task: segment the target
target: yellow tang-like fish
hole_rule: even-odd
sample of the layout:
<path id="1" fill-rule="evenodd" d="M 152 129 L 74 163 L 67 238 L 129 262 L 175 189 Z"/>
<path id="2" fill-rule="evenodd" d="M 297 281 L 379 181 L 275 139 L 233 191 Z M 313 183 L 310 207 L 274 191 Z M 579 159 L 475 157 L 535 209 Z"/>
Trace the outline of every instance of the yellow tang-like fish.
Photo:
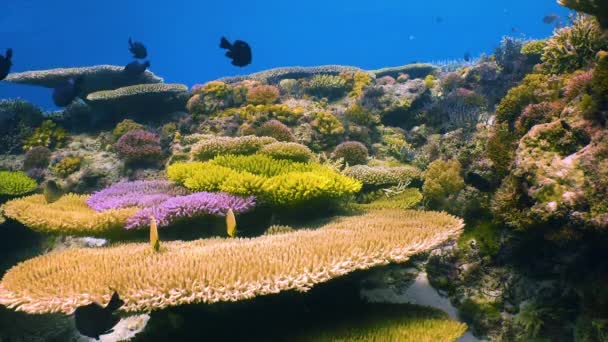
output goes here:
<path id="1" fill-rule="evenodd" d="M 235 237 L 237 232 L 236 229 L 237 224 L 236 223 L 236 219 L 234 213 L 231 208 L 229 209 L 226 215 L 226 219 L 227 233 L 230 237 Z"/>
<path id="2" fill-rule="evenodd" d="M 160 248 L 160 242 L 157 225 L 156 220 L 154 216 L 150 216 L 150 242 L 153 249 L 156 253 Z"/>

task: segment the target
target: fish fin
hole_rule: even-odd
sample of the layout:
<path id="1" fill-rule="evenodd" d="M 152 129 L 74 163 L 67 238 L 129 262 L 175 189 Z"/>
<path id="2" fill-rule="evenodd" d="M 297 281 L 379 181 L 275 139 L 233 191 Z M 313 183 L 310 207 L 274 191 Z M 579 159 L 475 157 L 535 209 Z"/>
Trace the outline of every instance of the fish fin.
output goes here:
<path id="1" fill-rule="evenodd" d="M 130 47 L 132 48 L 133 46 L 132 38 L 130 36 L 128 42 Z"/>
<path id="2" fill-rule="evenodd" d="M 224 37 L 221 38 L 220 48 L 225 49 L 230 49 L 232 48 L 232 44 Z"/>
<path id="3" fill-rule="evenodd" d="M 13 51 L 12 48 L 8 48 L 10 49 L 7 49 L 5 59 L 9 60 L 11 59 L 13 55 Z"/>
<path id="4" fill-rule="evenodd" d="M 148 67 L 149 69 L 151 65 L 150 61 L 146 61 L 144 64 L 146 66 L 146 70 Z"/>
<path id="5" fill-rule="evenodd" d="M 233 54 L 232 51 L 227 51 L 229 52 L 226 52 L 225 56 L 229 58 L 233 58 Z"/>

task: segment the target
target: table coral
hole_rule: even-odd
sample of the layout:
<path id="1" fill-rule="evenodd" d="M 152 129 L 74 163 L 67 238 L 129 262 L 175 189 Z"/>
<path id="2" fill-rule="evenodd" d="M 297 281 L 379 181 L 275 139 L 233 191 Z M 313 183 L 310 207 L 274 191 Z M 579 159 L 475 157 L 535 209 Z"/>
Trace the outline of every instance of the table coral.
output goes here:
<path id="1" fill-rule="evenodd" d="M 103 190 L 96 192 L 86 200 L 87 205 L 98 212 L 114 209 L 133 207 L 146 208 L 158 205 L 170 198 L 187 194 L 187 190 L 169 181 L 134 181 L 130 182 L 119 182 Z"/>
<path id="2" fill-rule="evenodd" d="M 0 283 L 0 304 L 16 310 L 31 313 L 44 313 L 61 312 L 71 315 L 77 307 L 93 302 L 107 303 L 111 295 L 109 288 L 115 289 L 125 303 L 121 310 L 127 312 L 149 311 L 187 304 L 237 301 L 288 290 L 307 291 L 316 285 L 355 271 L 396 262 L 403 262 L 413 255 L 433 248 L 460 233 L 463 227 L 462 220 L 444 213 L 394 210 L 372 211 L 363 215 L 339 218 L 316 230 L 300 230 L 289 233 L 246 239 L 210 239 L 187 242 L 165 242 L 160 252 L 152 253 L 148 243 L 126 244 L 100 249 L 70 249 L 41 256 L 17 265 L 7 272 Z"/>

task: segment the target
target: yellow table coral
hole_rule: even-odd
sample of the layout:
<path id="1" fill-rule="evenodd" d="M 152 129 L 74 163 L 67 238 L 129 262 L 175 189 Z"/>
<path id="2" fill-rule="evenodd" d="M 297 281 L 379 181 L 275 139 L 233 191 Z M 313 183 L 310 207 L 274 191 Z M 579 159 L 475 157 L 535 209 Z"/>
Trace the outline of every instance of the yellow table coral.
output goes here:
<path id="1" fill-rule="evenodd" d="M 97 212 L 87 206 L 86 200 L 89 196 L 71 194 L 67 194 L 55 202 L 48 204 L 43 195 L 34 195 L 10 201 L 4 205 L 4 215 L 17 221 L 34 230 L 42 232 L 66 235 L 106 237 L 121 233 L 127 219 L 140 209 L 132 208 Z"/>
<path id="2" fill-rule="evenodd" d="M 70 249 L 38 257 L 17 265 L 6 273 L 0 284 L 0 304 L 16 310 L 32 313 L 72 312 L 78 307 L 92 302 L 107 303 L 114 288 L 125 302 L 121 310 L 128 312 L 149 311 L 193 303 L 211 303 L 225 301 L 237 301 L 288 290 L 306 291 L 315 285 L 352 272 L 394 262 L 404 262 L 412 255 L 431 249 L 459 233 L 463 226 L 462 220 L 444 213 L 395 210 L 371 211 L 361 216 L 341 217 L 316 230 L 302 230 L 276 235 L 269 235 L 248 239 L 207 239 L 189 242 L 164 242 L 159 252 L 153 252 L 148 243 L 135 243 L 106 248 L 84 249 Z"/>

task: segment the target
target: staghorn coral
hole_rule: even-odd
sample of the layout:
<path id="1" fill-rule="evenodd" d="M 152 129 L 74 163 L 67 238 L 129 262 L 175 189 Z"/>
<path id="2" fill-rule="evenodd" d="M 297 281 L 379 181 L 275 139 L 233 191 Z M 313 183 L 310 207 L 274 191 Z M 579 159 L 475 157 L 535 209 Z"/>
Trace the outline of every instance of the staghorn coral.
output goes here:
<path id="1" fill-rule="evenodd" d="M 106 237 L 120 235 L 127 219 L 137 212 L 138 208 L 130 208 L 106 211 L 99 213 L 88 207 L 86 203 L 88 196 L 70 194 L 66 194 L 56 201 L 48 204 L 43 195 L 34 195 L 10 201 L 4 205 L 4 215 L 15 220 L 34 230 L 47 233 L 66 235 Z"/>
<path id="2" fill-rule="evenodd" d="M 279 141 L 286 142 L 291 142 L 295 141 L 295 137 L 293 133 L 289 127 L 279 121 L 279 120 L 273 119 L 266 122 L 256 130 L 256 136 L 268 136 L 273 138 Z"/>
<path id="3" fill-rule="evenodd" d="M 463 226 L 462 220 L 444 213 L 394 210 L 371 211 L 361 216 L 342 217 L 316 230 L 299 230 L 295 232 L 247 239 L 211 239 L 188 242 L 166 242 L 158 253 L 151 252 L 148 243 L 122 245 L 100 249 L 70 249 L 38 257 L 17 265 L 5 274 L 0 285 L 0 304 L 16 310 L 31 313 L 63 312 L 70 315 L 77 307 L 93 302 L 107 303 L 111 295 L 108 288 L 115 289 L 125 303 L 120 310 L 126 312 L 149 311 L 193 303 L 212 303 L 226 301 L 237 301 L 288 290 L 307 291 L 316 285 L 355 271 L 396 262 L 403 262 L 413 255 L 433 248 L 460 233 Z"/>
<path id="4" fill-rule="evenodd" d="M 240 214 L 251 210 L 255 205 L 254 197 L 240 197 L 222 193 L 201 192 L 183 196 L 173 197 L 161 203 L 157 206 L 148 207 L 142 210 L 127 220 L 126 229 L 143 228 L 148 226 L 150 221 L 150 217 L 154 217 L 159 227 L 166 227 L 177 221 L 187 219 L 208 215 L 219 216 L 225 216 L 230 208 L 236 214 Z"/>
<path id="5" fill-rule="evenodd" d="M 116 143 L 115 148 L 120 156 L 122 158 L 129 162 L 152 161 L 161 157 L 162 153 L 160 143 L 160 139 L 156 134 L 142 130 L 136 130 L 125 133 Z"/>
<path id="6" fill-rule="evenodd" d="M 301 144 L 290 142 L 276 142 L 263 146 L 258 153 L 269 156 L 275 159 L 283 159 L 290 160 L 296 162 L 308 162 L 313 158 L 313 154 L 311 150 L 306 146 Z"/>
<path id="7" fill-rule="evenodd" d="M 10 74 L 5 80 L 12 83 L 39 86 L 53 89 L 64 84 L 70 79 L 81 78 L 81 94 L 83 97 L 91 93 L 98 91 L 139 84 L 153 84 L 162 83 L 163 79 L 156 76 L 151 72 L 147 71 L 137 77 L 126 76 L 123 71 L 124 67 L 120 66 L 106 65 L 99 65 L 99 66 L 72 68 L 63 68 L 15 73 Z"/>
<path id="8" fill-rule="evenodd" d="M 420 170 L 412 166 L 398 166 L 394 167 L 382 166 L 377 166 L 357 165 L 349 167 L 343 171 L 345 175 L 356 179 L 362 182 L 364 186 L 373 188 L 397 185 L 401 183 L 406 184 L 416 179 L 420 178 L 421 174 Z"/>
<path id="9" fill-rule="evenodd" d="M 149 181 L 139 180 L 141 181 L 123 182 L 117 183 L 103 190 L 93 193 L 86 201 L 87 205 L 98 212 L 114 209 L 133 207 L 147 208 L 158 205 L 172 197 L 185 195 L 187 191 L 168 181 Z"/>
<path id="10" fill-rule="evenodd" d="M 37 187 L 37 183 L 33 179 L 29 178 L 26 174 L 22 172 L 0 171 L 0 196 L 17 196 L 29 193 L 34 191 Z"/>
<path id="11" fill-rule="evenodd" d="M 233 154 L 234 155 L 248 155 L 256 153 L 265 145 L 276 142 L 275 138 L 269 137 L 243 136 L 244 137 L 219 137 L 211 136 L 200 141 L 193 146 L 191 155 L 193 159 L 203 161 L 211 159 L 219 155 Z"/>
<path id="12" fill-rule="evenodd" d="M 571 72 L 586 67 L 592 62 L 599 51 L 608 48 L 608 39 L 595 18 L 583 15 L 578 15 L 571 27 L 567 27 L 557 31 L 555 35 L 548 40 L 542 56 L 543 67 L 549 72 L 556 74 Z"/>
<path id="13" fill-rule="evenodd" d="M 334 150 L 332 154 L 332 159 L 342 159 L 349 165 L 354 165 L 367 164 L 369 155 L 368 150 L 366 146 L 360 142 L 356 141 L 347 141 L 339 144 Z"/>

